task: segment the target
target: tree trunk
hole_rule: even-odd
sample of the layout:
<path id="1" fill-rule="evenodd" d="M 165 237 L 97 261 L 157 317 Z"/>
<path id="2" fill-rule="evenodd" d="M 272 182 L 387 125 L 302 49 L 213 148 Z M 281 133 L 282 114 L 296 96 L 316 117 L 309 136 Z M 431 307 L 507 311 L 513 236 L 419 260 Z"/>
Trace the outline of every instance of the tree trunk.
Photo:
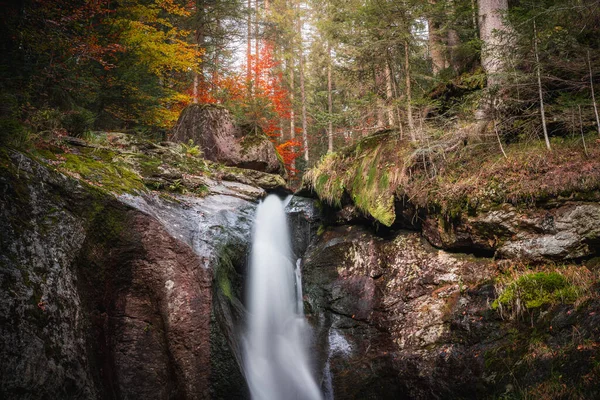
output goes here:
<path id="1" fill-rule="evenodd" d="M 587 157 L 588 155 L 587 147 L 586 145 L 584 133 L 583 128 L 582 118 L 581 113 L 581 107 L 582 106 L 578 105 L 579 117 L 579 121 L 580 131 L 584 148 L 584 152 Z"/>
<path id="2" fill-rule="evenodd" d="M 332 69 L 331 46 L 328 41 L 328 69 L 327 73 L 328 85 L 328 115 L 329 119 L 328 124 L 328 153 L 333 152 L 333 123 L 332 119 L 333 115 L 332 89 Z"/>
<path id="3" fill-rule="evenodd" d="M 397 118 L 397 122 L 400 132 L 400 139 L 403 139 L 404 134 L 403 129 L 403 125 L 399 106 L 397 104 L 394 106 L 396 113 Z M 392 79 L 392 83 L 393 87 L 394 95 L 395 98 L 399 98 L 398 91 L 397 83 L 395 78 L 393 74 L 391 75 Z"/>
<path id="4" fill-rule="evenodd" d="M 194 73 L 193 89 L 192 100 L 192 102 L 195 104 L 199 103 L 198 102 L 198 96 L 199 92 L 198 90 L 199 84 L 198 73 L 196 70 Z"/>
<path id="5" fill-rule="evenodd" d="M 587 58 L 589 70 L 590 82 L 590 87 L 593 105 L 596 119 L 598 133 L 600 136 L 600 120 L 597 105 L 595 98 L 595 95 L 593 83 L 593 75 L 591 63 L 590 58 L 590 54 L 589 49 L 587 53 Z"/>
<path id="6" fill-rule="evenodd" d="M 489 88 L 501 84 L 501 75 L 504 71 L 504 63 L 502 59 L 502 41 L 498 34 L 500 32 L 509 32 L 509 28 L 505 23 L 504 18 L 508 10 L 508 0 L 479 0 L 479 31 L 483 46 L 481 54 L 481 60 L 482 66 L 487 75 L 487 83 Z"/>
<path id="7" fill-rule="evenodd" d="M 294 72 L 294 68 L 293 55 L 290 58 L 289 73 L 290 71 L 290 140 L 294 140 L 296 136 L 295 133 L 295 121 L 294 100 L 294 95 L 295 87 L 294 78 L 295 80 Z M 295 160 L 291 164 L 291 168 L 295 170 Z"/>
<path id="8" fill-rule="evenodd" d="M 540 103 L 540 110 L 544 137 L 547 149 L 551 151 L 551 147 L 547 130 L 546 120 L 545 115 L 545 111 L 543 95 L 543 90 L 541 80 L 541 70 L 538 51 L 537 42 L 537 32 L 536 25 L 534 19 L 534 50 L 536 61 L 536 69 L 538 88 Z"/>
<path id="9" fill-rule="evenodd" d="M 300 62 L 300 84 L 302 116 L 302 133 L 304 152 L 304 159 L 308 164 L 309 158 L 308 138 L 307 125 L 307 118 L 306 101 L 305 84 L 303 52 L 301 47 Z"/>
<path id="10" fill-rule="evenodd" d="M 388 123 L 389 126 L 392 127 L 396 125 L 393 107 L 393 90 L 391 69 L 390 68 L 389 63 L 386 59 L 385 66 L 386 90 L 387 105 Z"/>
<path id="11" fill-rule="evenodd" d="M 198 70 L 194 72 L 193 93 L 193 103 L 197 104 L 198 102 L 199 94 L 201 85 L 203 88 L 204 78 L 204 65 L 201 59 L 198 66 Z M 206 49 L 205 36 L 205 28 L 201 22 L 196 29 L 195 34 L 196 48 L 204 50 Z M 205 6 L 204 2 L 198 2 L 197 7 L 198 7 L 197 11 L 200 16 L 200 20 L 203 21 L 204 19 Z"/>
<path id="12" fill-rule="evenodd" d="M 429 35 L 428 39 L 429 45 L 429 49 L 431 57 L 432 63 L 432 68 L 434 76 L 447 67 L 443 41 L 441 36 L 439 32 L 439 23 L 433 18 L 428 18 Z"/>
<path id="13" fill-rule="evenodd" d="M 408 122 L 409 132 L 412 142 L 416 142 L 416 137 L 414 124 L 412 111 L 411 86 L 410 62 L 409 51 L 409 45 L 408 41 L 405 41 L 405 68 L 406 90 L 407 118 Z"/>
<path id="14" fill-rule="evenodd" d="M 260 85 L 259 74 L 259 59 L 260 57 L 259 52 L 260 48 L 259 39 L 259 26 L 258 22 L 259 8 L 258 0 L 255 0 L 255 16 L 254 29 L 255 51 L 255 85 L 257 89 Z"/>
<path id="15" fill-rule="evenodd" d="M 300 52 L 299 60 L 300 78 L 300 85 L 302 120 L 302 133 L 304 152 L 304 159 L 308 165 L 309 159 L 308 136 L 307 129 L 307 118 L 306 103 L 305 80 L 304 63 L 303 46 L 303 42 L 302 33 L 303 23 L 300 16 L 300 19 L 298 25 L 299 48 Z"/>
<path id="16" fill-rule="evenodd" d="M 447 67 L 452 67 L 454 71 L 458 71 L 462 68 L 458 64 L 456 50 L 460 44 L 460 37 L 455 29 L 448 29 L 447 36 Z"/>
<path id="17" fill-rule="evenodd" d="M 475 0 L 471 0 L 471 11 L 473 27 L 476 32 L 478 31 L 478 21 L 477 23 L 478 11 L 475 2 Z M 477 33 L 475 33 L 475 37 L 477 40 Z"/>
<path id="18" fill-rule="evenodd" d="M 248 14 L 247 21 L 247 55 L 246 53 L 247 63 L 246 79 L 249 84 L 252 77 L 252 71 L 251 54 L 252 48 L 251 44 L 252 28 L 252 22 L 251 17 L 252 5 L 251 0 L 247 0 L 247 10 Z"/>

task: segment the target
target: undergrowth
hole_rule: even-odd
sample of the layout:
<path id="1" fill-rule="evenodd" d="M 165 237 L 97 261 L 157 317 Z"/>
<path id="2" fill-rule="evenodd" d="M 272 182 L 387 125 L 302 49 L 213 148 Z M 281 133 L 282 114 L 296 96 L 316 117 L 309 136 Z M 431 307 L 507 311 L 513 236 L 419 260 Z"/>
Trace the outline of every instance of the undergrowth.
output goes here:
<path id="1" fill-rule="evenodd" d="M 600 147 L 595 136 L 588 136 L 588 155 L 585 154 L 579 138 L 554 138 L 552 152 L 547 151 L 538 140 L 505 145 L 506 157 L 499 151 L 497 142 L 468 136 L 468 126 L 418 147 L 400 137 L 396 131 L 385 131 L 363 139 L 353 146 L 325 156 L 318 164 L 305 175 L 305 183 L 317 193 L 320 198 L 335 206 L 340 206 L 346 193 L 360 210 L 386 225 L 391 225 L 395 218 L 394 199 L 407 200 L 418 207 L 436 211 L 449 218 L 454 218 L 463 213 L 488 210 L 504 203 L 527 206 L 546 202 L 558 198 L 582 200 L 598 200 L 600 191 Z"/>
<path id="2" fill-rule="evenodd" d="M 531 315 L 536 310 L 540 310 L 547 306 L 558 304 L 569 304 L 580 303 L 591 295 L 590 289 L 598 277 L 586 267 L 573 265 L 569 266 L 563 266 L 543 267 L 532 270 L 526 267 L 514 268 L 499 277 L 496 284 L 497 299 L 491 304 L 491 308 L 498 311 L 503 318 L 515 319 L 527 315 Z"/>

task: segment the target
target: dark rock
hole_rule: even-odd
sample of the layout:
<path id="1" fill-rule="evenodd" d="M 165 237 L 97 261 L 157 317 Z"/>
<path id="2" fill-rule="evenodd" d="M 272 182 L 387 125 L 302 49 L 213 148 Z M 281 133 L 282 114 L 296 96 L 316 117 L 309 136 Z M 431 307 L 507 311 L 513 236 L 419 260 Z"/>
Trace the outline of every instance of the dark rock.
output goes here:
<path id="1" fill-rule="evenodd" d="M 327 228 L 310 247 L 303 263 L 303 279 L 307 316 L 315 328 L 315 344 L 318 368 L 323 370 L 323 387 L 337 398 L 398 398 L 425 399 L 498 398 L 510 391 L 539 398 L 554 398 L 554 388 L 561 387 L 563 398 L 578 398 L 578 393 L 587 393 L 581 398 L 595 398 L 600 392 L 600 386 L 595 379 L 599 371 L 594 353 L 600 336 L 598 297 L 591 288 L 581 306 L 557 305 L 540 310 L 530 310 L 522 319 L 504 320 L 490 306 L 497 295 L 493 281 L 500 273 L 497 264 L 490 259 L 436 250 L 423 240 L 419 232 L 399 232 L 386 238 L 378 237 L 364 227 L 341 226 Z"/>
<path id="2" fill-rule="evenodd" d="M 284 173 L 282 165 L 277 156 L 274 146 L 264 134 L 243 128 L 236 124 L 228 110 L 220 106 L 192 104 L 183 110 L 173 131 L 173 141 L 187 143 L 191 140 L 200 147 L 206 159 L 222 163 L 226 165 L 272 173 Z"/>
<path id="3" fill-rule="evenodd" d="M 218 273 L 224 247 L 236 248 L 237 263 L 242 263 L 249 241 L 251 219 L 255 206 L 230 187 L 228 193 L 209 195 L 204 198 L 175 196 L 169 201 L 156 196 L 112 195 L 55 172 L 19 153 L 2 156 L 0 172 L 0 219 L 4 222 L 0 231 L 0 358 L 0 397 L 15 399 L 70 398 L 92 399 L 96 398 L 205 399 L 229 387 L 234 398 L 248 398 L 234 346 L 235 321 L 220 321 L 214 310 L 223 295 L 213 286 L 214 274 Z"/>
<path id="4" fill-rule="evenodd" d="M 296 258 L 301 258 L 305 253 L 309 245 L 315 238 L 321 223 L 321 212 L 316 206 L 316 202 L 314 199 L 306 198 L 295 195 L 290 198 L 285 210 L 288 217 L 293 252 Z"/>

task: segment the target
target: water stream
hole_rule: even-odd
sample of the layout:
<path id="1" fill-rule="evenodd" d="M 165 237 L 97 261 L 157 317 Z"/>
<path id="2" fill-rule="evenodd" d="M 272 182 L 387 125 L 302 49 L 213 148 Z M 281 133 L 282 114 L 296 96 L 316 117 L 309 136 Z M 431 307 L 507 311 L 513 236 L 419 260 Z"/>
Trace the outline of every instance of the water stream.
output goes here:
<path id="1" fill-rule="evenodd" d="M 299 265 L 295 265 L 292 258 L 290 238 L 283 202 L 276 195 L 269 195 L 258 207 L 253 227 L 252 238 L 252 248 L 247 290 L 248 320 L 247 330 L 244 340 L 244 369 L 253 400 L 322 400 L 322 395 L 313 376 L 308 349 L 310 334 L 310 329 L 303 316 L 301 282 Z"/>

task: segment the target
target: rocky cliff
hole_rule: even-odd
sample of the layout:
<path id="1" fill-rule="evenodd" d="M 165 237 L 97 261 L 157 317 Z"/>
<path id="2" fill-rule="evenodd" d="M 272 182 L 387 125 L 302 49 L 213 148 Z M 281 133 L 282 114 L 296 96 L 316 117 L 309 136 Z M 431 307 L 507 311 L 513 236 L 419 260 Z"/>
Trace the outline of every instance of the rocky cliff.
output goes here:
<path id="1" fill-rule="evenodd" d="M 190 148 L 168 143 L 131 142 L 127 135 L 111 134 L 102 146 L 69 137 L 28 153 L 2 149 L 0 160 L 0 280 L 2 288 L 0 303 L 0 397 L 16 399 L 69 398 L 228 399 L 249 397 L 238 361 L 238 338 L 243 310 L 239 297 L 253 213 L 258 200 L 269 190 L 285 190 L 282 178 L 260 172 L 219 166 L 189 153 Z"/>
<path id="2" fill-rule="evenodd" d="M 109 134 L 101 144 L 67 137 L 25 153 L 11 150 L 0 151 L 0 358 L 0 393 L 3 398 L 29 399 L 54 398 L 244 399 L 249 397 L 240 364 L 240 333 L 244 322 L 243 285 L 252 217 L 257 202 L 267 191 L 286 192 L 281 176 L 215 164 L 199 156 L 193 146 L 132 140 L 127 135 Z M 294 196 L 288 205 L 294 254 L 302 259 L 305 311 L 314 329 L 314 366 L 326 398 L 346 399 L 549 398 L 594 398 L 600 396 L 600 329 L 599 238 L 600 214 L 594 180 L 552 197 L 537 195 L 526 202 L 460 200 L 436 197 L 429 203 L 408 200 L 397 190 L 392 195 L 393 221 L 378 191 L 367 201 L 335 177 L 317 178 L 319 201 Z M 330 205 L 321 191 L 328 186 L 340 192 L 340 202 Z"/>
<path id="3" fill-rule="evenodd" d="M 568 148 L 557 150 L 561 155 L 524 154 L 525 171 L 515 171 L 513 152 L 506 161 L 484 154 L 477 159 L 450 153 L 436 161 L 431 154 L 419 153 L 387 131 L 327 157 L 307 175 L 306 187 L 321 199 L 323 212 L 319 233 L 303 260 L 306 311 L 317 332 L 315 344 L 323 386 L 340 399 L 388 399 L 513 398 L 592 399 L 600 396 L 600 371 L 598 360 L 600 345 L 600 207 L 598 192 L 600 164 Z M 589 172 L 574 181 L 576 169 Z M 484 169 L 473 178 L 474 167 Z M 540 163 L 527 171 L 529 163 Z"/>

